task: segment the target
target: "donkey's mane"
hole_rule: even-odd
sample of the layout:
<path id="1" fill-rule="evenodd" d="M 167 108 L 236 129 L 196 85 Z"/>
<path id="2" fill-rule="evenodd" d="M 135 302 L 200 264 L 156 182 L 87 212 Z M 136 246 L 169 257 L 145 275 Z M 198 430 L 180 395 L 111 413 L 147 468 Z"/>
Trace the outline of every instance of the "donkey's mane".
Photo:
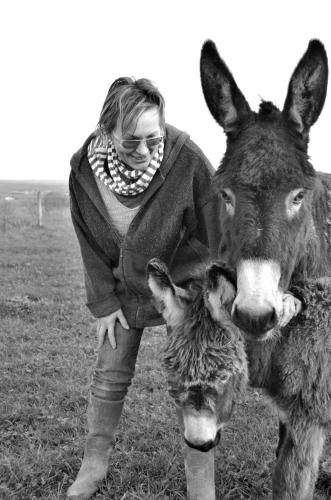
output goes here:
<path id="1" fill-rule="evenodd" d="M 279 109 L 270 101 L 266 101 L 262 100 L 259 107 L 259 115 L 264 116 L 272 116 L 272 117 L 276 115 L 278 116 L 280 113 Z"/>
<path id="2" fill-rule="evenodd" d="M 331 178 L 326 174 L 318 173 L 317 185 L 313 202 L 314 238 L 307 241 L 304 255 L 298 264 L 295 274 L 302 279 L 306 279 L 310 277 L 317 277 L 330 274 L 331 268 Z M 317 186 L 322 181 L 320 187 Z"/>

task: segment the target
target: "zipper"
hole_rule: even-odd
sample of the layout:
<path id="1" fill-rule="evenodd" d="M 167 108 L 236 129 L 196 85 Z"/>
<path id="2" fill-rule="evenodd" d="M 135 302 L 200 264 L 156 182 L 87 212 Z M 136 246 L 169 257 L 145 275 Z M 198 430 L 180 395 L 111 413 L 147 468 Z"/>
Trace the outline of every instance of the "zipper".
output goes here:
<path id="1" fill-rule="evenodd" d="M 132 289 L 128 284 L 126 279 L 124 271 L 123 254 L 123 250 L 122 246 L 120 246 L 120 250 L 119 263 L 123 278 L 123 281 L 127 290 L 129 290 L 137 299 L 139 296 L 139 294 Z"/>
<path id="2" fill-rule="evenodd" d="M 168 269 L 171 270 L 172 268 L 173 262 L 176 256 L 178 249 L 182 243 L 187 234 L 187 230 L 186 226 L 183 226 L 180 233 L 180 237 L 178 242 L 175 248 L 171 259 L 168 265 Z"/>

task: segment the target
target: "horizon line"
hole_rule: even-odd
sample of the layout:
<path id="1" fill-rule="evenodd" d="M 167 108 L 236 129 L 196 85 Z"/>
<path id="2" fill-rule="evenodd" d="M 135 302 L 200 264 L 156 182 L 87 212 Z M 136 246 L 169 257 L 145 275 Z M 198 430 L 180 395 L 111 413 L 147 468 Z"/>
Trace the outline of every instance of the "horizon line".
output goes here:
<path id="1" fill-rule="evenodd" d="M 0 182 L 63 182 L 67 183 L 69 179 L 31 179 L 21 178 L 23 179 L 0 179 Z"/>

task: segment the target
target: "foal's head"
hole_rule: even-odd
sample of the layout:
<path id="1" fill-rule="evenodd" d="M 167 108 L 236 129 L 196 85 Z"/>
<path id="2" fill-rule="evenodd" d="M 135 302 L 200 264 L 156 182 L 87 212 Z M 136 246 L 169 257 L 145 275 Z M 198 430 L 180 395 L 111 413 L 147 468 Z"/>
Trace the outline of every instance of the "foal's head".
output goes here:
<path id="1" fill-rule="evenodd" d="M 235 296 L 235 289 L 233 285 L 216 264 L 212 266 L 189 286 L 184 289 L 174 285 L 165 265 L 156 258 L 148 263 L 148 283 L 153 295 L 157 309 L 163 314 L 170 332 L 164 358 L 164 362 L 168 375 L 169 391 L 179 408 L 183 419 L 184 435 L 187 444 L 202 451 L 207 451 L 218 443 L 221 428 L 230 417 L 233 405 L 247 384 L 247 366 L 245 353 L 239 330 L 233 324 L 230 319 L 231 304 Z"/>
<path id="2" fill-rule="evenodd" d="M 262 102 L 258 114 L 252 111 L 229 70 L 221 59 L 213 42 L 207 41 L 203 47 L 201 57 L 201 78 L 204 95 L 211 114 L 223 128 L 227 136 L 227 150 L 215 178 L 222 198 L 221 220 L 223 237 L 219 258 L 237 272 L 237 295 L 231 316 L 237 325 L 257 336 L 262 335 L 277 324 L 282 305 L 282 294 L 296 275 L 313 275 L 319 264 L 319 247 L 314 218 L 318 196 L 319 183 L 314 170 L 308 159 L 307 150 L 309 131 L 321 112 L 326 95 L 328 73 L 327 56 L 323 46 L 318 40 L 313 40 L 297 66 L 290 81 L 283 111 L 278 110 L 271 102 Z"/>

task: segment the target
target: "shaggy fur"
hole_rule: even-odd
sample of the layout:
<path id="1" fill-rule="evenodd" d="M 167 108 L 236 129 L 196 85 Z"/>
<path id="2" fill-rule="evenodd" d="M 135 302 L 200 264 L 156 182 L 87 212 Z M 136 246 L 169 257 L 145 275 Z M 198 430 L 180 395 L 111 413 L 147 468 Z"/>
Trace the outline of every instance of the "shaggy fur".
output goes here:
<path id="1" fill-rule="evenodd" d="M 190 402 L 198 411 L 203 407 L 215 410 L 218 405 L 222 410 L 218 417 L 224 422 L 230 415 L 225 415 L 224 408 L 232 408 L 233 402 L 239 398 L 246 385 L 247 379 L 247 368 L 246 357 L 243 342 L 239 331 L 230 320 L 229 312 L 224 309 L 224 320 L 222 325 L 216 324 L 205 304 L 205 291 L 202 285 L 204 279 L 195 283 L 195 291 L 191 288 L 192 299 L 185 308 L 183 320 L 171 330 L 164 353 L 164 365 L 167 371 L 170 393 L 179 403 Z M 221 396 L 231 398 L 231 403 L 216 401 Z M 232 388 L 231 393 L 224 389 L 230 384 Z M 192 397 L 187 394 L 191 391 Z"/>
<path id="2" fill-rule="evenodd" d="M 229 305 L 234 296 L 234 286 L 227 281 L 228 294 L 224 289 L 222 311 L 222 323 L 216 322 L 213 316 L 213 306 L 209 300 L 209 294 L 222 285 L 217 278 L 220 274 L 217 264 L 200 273 L 200 277 L 196 276 L 185 289 L 177 287 L 173 284 L 165 264 L 154 258 L 148 265 L 147 271 L 149 284 L 157 307 L 166 319 L 170 331 L 164 354 L 164 365 L 167 371 L 170 393 L 180 407 L 193 409 L 197 411 L 206 410 L 217 414 L 217 420 L 219 424 L 226 422 L 230 416 L 234 403 L 246 387 L 248 377 L 246 355 L 241 333 L 230 320 Z"/>
<path id="3" fill-rule="evenodd" d="M 295 285 L 292 290 L 304 303 L 305 310 L 280 331 L 280 336 L 264 342 L 247 341 L 247 353 L 249 364 L 250 385 L 264 389 L 279 412 L 283 425 L 283 438 L 279 445 L 277 462 L 273 476 L 273 499 L 312 500 L 318 469 L 319 459 L 321 455 L 327 429 L 331 422 L 331 278 L 322 278 Z"/>
<path id="4" fill-rule="evenodd" d="M 330 225 L 326 222 L 331 213 L 330 204 L 331 175 L 316 173 L 309 162 L 303 139 L 292 131 L 282 116 L 281 112 L 275 108 L 267 119 L 263 113 L 256 114 L 235 141 L 228 142 L 227 151 L 216 175 L 216 184 L 221 191 L 230 187 L 236 194 L 236 208 L 235 217 L 229 217 L 223 204 L 221 218 L 222 240 L 221 257 L 228 265 L 235 269 L 240 260 L 246 258 L 274 259 L 280 263 L 282 271 L 281 283 L 284 290 L 294 278 L 299 280 L 303 277 L 325 275 L 331 267 L 331 249 L 329 235 Z M 299 187 L 305 188 L 306 196 L 300 215 L 292 220 L 286 220 L 282 209 L 287 193 Z M 262 228 L 261 232 L 257 233 L 257 228 Z M 262 109 L 268 103 L 262 103 Z"/>

